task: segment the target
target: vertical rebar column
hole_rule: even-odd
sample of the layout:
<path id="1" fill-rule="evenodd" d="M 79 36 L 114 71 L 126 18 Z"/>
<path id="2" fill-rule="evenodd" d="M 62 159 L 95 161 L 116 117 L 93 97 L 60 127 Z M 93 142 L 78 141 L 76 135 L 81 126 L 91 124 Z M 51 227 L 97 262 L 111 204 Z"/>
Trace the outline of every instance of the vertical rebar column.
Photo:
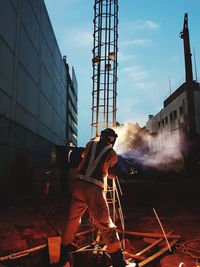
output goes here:
<path id="1" fill-rule="evenodd" d="M 92 110 L 92 138 L 99 136 L 102 129 L 109 127 L 116 127 L 116 111 L 117 83 L 117 70 L 118 62 L 117 64 L 118 41 L 118 0 L 95 0 L 94 9 L 94 32 L 93 57 L 92 61 L 93 65 L 93 73 Z"/>

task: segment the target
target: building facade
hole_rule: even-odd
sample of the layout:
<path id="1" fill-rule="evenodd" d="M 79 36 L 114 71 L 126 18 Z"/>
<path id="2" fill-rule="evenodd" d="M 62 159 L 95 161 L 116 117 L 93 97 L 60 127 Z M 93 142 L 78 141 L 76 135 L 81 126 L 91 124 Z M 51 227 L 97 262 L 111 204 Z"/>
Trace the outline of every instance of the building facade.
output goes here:
<path id="1" fill-rule="evenodd" d="M 75 129 L 77 125 L 77 109 L 73 109 L 69 104 L 71 87 L 75 88 L 73 102 L 76 107 L 77 95 L 77 82 L 73 70 L 71 81 L 62 58 L 45 5 L 43 0 L 2 0 L 0 3 L 0 53 L 1 57 L 0 64 L 0 147 L 1 154 L 0 167 L 0 186 L 1 190 L 13 188 L 13 192 L 26 190 L 32 188 L 33 181 L 43 174 L 44 170 L 51 168 L 54 155 L 52 152 L 52 146 L 65 146 L 69 139 L 68 126 L 69 121 L 67 113 L 74 112 Z M 76 145 L 76 141 L 72 140 L 72 144 Z M 77 135 L 77 129 L 73 130 Z"/>
<path id="2" fill-rule="evenodd" d="M 180 152 L 185 160 L 188 155 L 198 152 L 198 148 L 200 144 L 200 84 L 195 81 L 193 83 L 192 89 L 194 93 L 195 126 L 196 131 L 192 136 L 189 132 L 189 125 L 190 125 L 188 113 L 187 96 L 187 87 L 186 83 L 184 83 L 164 101 L 164 105 L 163 109 L 155 115 L 150 115 L 148 120 L 146 124 L 146 128 L 150 134 L 149 143 L 149 149 L 151 154 L 158 154 L 163 151 L 171 157 L 176 153 Z M 196 154 L 196 159 L 199 160 L 198 158 L 199 156 Z"/>
<path id="3" fill-rule="evenodd" d="M 78 112 L 77 102 L 78 86 L 77 79 L 76 77 L 74 68 L 72 66 L 71 74 L 70 71 L 69 66 L 66 60 L 66 56 L 64 56 L 63 59 L 66 69 L 67 75 L 67 84 L 68 88 L 67 103 L 67 107 L 68 107 L 66 116 L 67 120 L 67 145 L 70 146 L 77 146 L 77 124 L 78 120 L 77 116 Z"/>
<path id="4" fill-rule="evenodd" d="M 160 151 L 165 151 L 165 154 L 169 153 L 169 157 L 173 158 L 175 154 L 180 156 L 176 158 L 183 159 L 185 167 L 192 171 L 200 166 L 200 93 L 200 85 L 193 77 L 192 63 L 190 45 L 188 22 L 188 14 L 186 13 L 184 17 L 183 30 L 180 34 L 180 36 L 183 40 L 185 65 L 185 82 L 170 95 L 164 102 L 164 108 L 154 116 L 150 115 L 146 126 L 151 135 L 149 142 L 150 153 L 160 153 Z"/>

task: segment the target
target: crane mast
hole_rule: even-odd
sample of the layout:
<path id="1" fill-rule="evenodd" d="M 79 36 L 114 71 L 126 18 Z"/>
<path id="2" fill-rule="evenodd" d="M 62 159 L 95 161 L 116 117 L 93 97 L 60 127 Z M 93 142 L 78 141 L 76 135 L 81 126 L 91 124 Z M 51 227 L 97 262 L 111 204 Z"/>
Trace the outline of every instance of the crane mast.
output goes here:
<path id="1" fill-rule="evenodd" d="M 187 125 L 187 131 L 190 137 L 191 136 L 195 136 L 196 130 L 195 107 L 194 109 L 194 83 L 193 79 L 192 60 L 192 56 L 190 46 L 189 30 L 188 25 L 188 15 L 186 12 L 184 16 L 183 30 L 180 34 L 180 36 L 183 40 L 184 51 L 185 67 L 185 76 L 186 84 L 187 90 L 186 88 L 187 96 L 187 108 L 188 112 Z"/>
<path id="2" fill-rule="evenodd" d="M 94 22 L 93 45 L 93 57 L 92 61 L 93 67 L 93 74 L 92 78 L 93 82 L 92 99 L 92 122 L 91 124 L 92 132 L 91 134 L 92 138 L 98 137 L 102 129 L 109 127 L 116 127 L 116 116 L 117 78 L 117 70 L 118 62 L 117 64 L 118 41 L 118 0 L 95 0 L 94 9 L 94 17 L 93 24 Z"/>

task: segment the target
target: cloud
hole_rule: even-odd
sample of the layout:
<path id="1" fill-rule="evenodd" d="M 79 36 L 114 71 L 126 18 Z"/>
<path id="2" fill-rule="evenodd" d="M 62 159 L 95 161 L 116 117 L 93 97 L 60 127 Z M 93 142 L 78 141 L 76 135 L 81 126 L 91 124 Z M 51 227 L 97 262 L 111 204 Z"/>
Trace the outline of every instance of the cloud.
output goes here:
<path id="1" fill-rule="evenodd" d="M 149 73 L 141 68 L 137 66 L 132 66 L 130 67 L 126 67 L 121 70 L 122 73 L 127 74 L 130 79 L 131 77 L 133 81 L 138 82 L 136 81 L 141 81 L 149 77 Z"/>
<path id="2" fill-rule="evenodd" d="M 156 23 L 150 20 L 142 21 L 143 20 L 139 20 L 134 22 L 133 21 L 132 27 L 133 25 L 133 29 L 138 30 L 154 30 L 159 28 L 159 25 Z"/>
<path id="3" fill-rule="evenodd" d="M 118 53 L 118 59 L 121 63 L 122 62 L 130 61 L 136 58 L 136 55 L 134 55 L 130 54 L 132 55 L 128 54 L 125 53 L 121 51 L 119 52 Z"/>
<path id="4" fill-rule="evenodd" d="M 136 83 L 137 87 L 140 89 L 151 89 L 156 87 L 157 86 L 156 83 L 147 81 L 148 82 L 140 82 Z"/>
<path id="5" fill-rule="evenodd" d="M 92 34 L 91 32 L 84 29 L 78 28 L 70 28 L 70 30 L 65 33 L 64 41 L 66 44 L 67 45 L 72 45 L 74 47 L 84 47 L 91 46 L 92 48 L 93 38 Z"/>
<path id="6" fill-rule="evenodd" d="M 135 98 L 123 98 L 120 100 L 120 104 L 124 109 L 124 107 L 128 107 L 128 109 L 134 106 L 142 103 L 143 101 L 144 100 L 138 97 L 133 97 Z"/>
<path id="7" fill-rule="evenodd" d="M 134 122 L 134 123 L 138 122 L 141 126 L 145 125 L 147 120 L 147 116 L 146 114 L 142 114 L 142 112 L 138 112 L 137 109 L 136 105 L 140 104 L 140 100 L 139 99 L 137 104 L 137 97 L 135 100 L 133 97 L 132 101 L 129 99 L 125 99 L 120 101 L 120 105 L 118 105 L 117 116 L 117 121 L 119 121 L 121 123 Z"/>
<path id="8" fill-rule="evenodd" d="M 152 40 L 148 39 L 135 39 L 131 40 L 126 40 L 121 42 L 120 45 L 121 46 L 147 46 L 152 44 L 153 43 Z"/>
<path id="9" fill-rule="evenodd" d="M 137 98 L 127 98 L 123 99 L 120 99 L 120 105 L 118 105 L 118 110 L 117 112 L 120 122 L 130 121 L 131 120 L 132 122 L 133 118 L 134 110 L 134 106 L 139 104 L 140 102 L 141 104 L 141 99 Z"/>
<path id="10" fill-rule="evenodd" d="M 143 27 L 145 27 L 149 29 L 156 29 L 160 26 L 158 24 L 150 20 L 147 20 L 147 21 L 143 23 Z"/>
<path id="11" fill-rule="evenodd" d="M 135 31 L 140 31 L 151 30 L 155 30 L 159 29 L 160 25 L 155 22 L 151 20 L 138 20 L 134 21 L 126 21 L 124 26 L 122 27 L 124 28 L 125 25 L 125 28 L 132 32 Z"/>
<path id="12" fill-rule="evenodd" d="M 153 79 L 154 74 L 154 70 L 146 70 L 141 67 L 137 66 L 128 66 L 130 67 L 125 67 L 120 70 L 119 73 L 119 80 L 121 76 L 122 77 L 126 76 L 126 81 L 127 81 L 126 85 L 120 85 L 121 87 L 125 86 L 129 88 L 130 90 L 139 91 L 145 91 L 145 94 L 152 91 L 149 89 L 154 89 L 158 88 L 158 86 L 157 82 L 154 82 Z"/>

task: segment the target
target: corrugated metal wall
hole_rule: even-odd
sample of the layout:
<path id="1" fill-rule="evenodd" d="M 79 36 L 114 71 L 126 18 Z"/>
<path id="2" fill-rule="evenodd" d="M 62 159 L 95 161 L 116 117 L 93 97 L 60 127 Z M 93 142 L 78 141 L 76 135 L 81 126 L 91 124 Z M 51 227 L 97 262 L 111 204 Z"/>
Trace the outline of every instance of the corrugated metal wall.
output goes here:
<path id="1" fill-rule="evenodd" d="M 66 71 L 46 9 L 43 0 L 1 0 L 0 3 L 0 152 L 0 188 L 3 190 L 13 188 L 13 192 L 22 191 L 32 190 L 32 184 L 38 175 L 40 176 L 43 171 L 50 167 L 51 159 L 51 150 L 52 144 L 61 145 L 65 145 L 66 139 L 66 116 L 67 80 Z"/>

